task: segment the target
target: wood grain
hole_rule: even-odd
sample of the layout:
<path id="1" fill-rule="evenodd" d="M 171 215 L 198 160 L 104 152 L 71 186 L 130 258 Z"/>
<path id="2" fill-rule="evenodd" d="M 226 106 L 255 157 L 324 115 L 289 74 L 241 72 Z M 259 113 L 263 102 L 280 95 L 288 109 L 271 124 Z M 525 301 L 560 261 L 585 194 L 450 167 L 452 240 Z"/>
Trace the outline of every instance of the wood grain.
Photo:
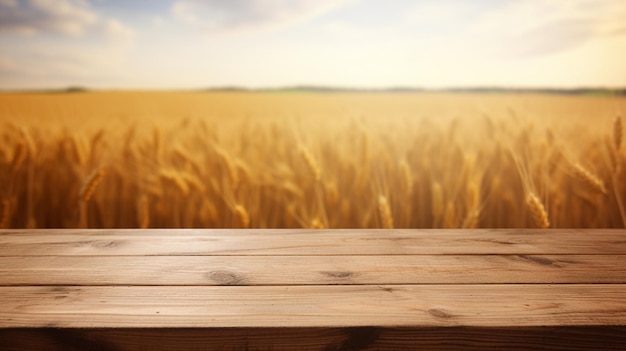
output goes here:
<path id="1" fill-rule="evenodd" d="M 0 328 L 24 327 L 100 328 L 104 327 L 149 328 L 165 327 L 170 328 L 198 327 L 211 328 L 238 327 L 351 327 L 359 326 L 410 327 L 466 326 L 479 327 L 577 326 L 626 326 L 626 284 L 595 284 L 587 285 L 571 284 L 553 285 L 541 284 L 537 285 L 463 285 L 297 286 L 237 286 L 175 287 L 169 286 L 147 287 L 82 287 L 78 286 L 58 287 L 0 287 Z"/>
<path id="2" fill-rule="evenodd" d="M 476 284 L 513 283 L 551 284 L 558 283 L 626 283 L 626 255 L 464 255 L 460 256 L 442 255 L 399 256 L 307 256 L 305 260 L 297 256 L 125 256 L 34 256 L 0 257 L 0 285 L 8 286 L 23 285 L 80 285 L 84 286 L 123 285 L 317 285 L 339 284 L 343 285 L 364 284 Z"/>
<path id="3" fill-rule="evenodd" d="M 241 256 L 248 255 L 274 255 L 300 256 L 313 255 L 455 255 L 478 254 L 541 255 L 565 254 L 590 255 L 626 254 L 626 230 L 599 230 L 585 231 L 573 230 L 414 230 L 323 230 L 319 231 L 303 230 L 174 230 L 170 231 L 158 230 L 55 230 L 33 231 L 0 230 L 0 256 L 94 256 L 98 255 L 113 256 L 136 255 L 180 256 L 225 255 Z"/>
<path id="4" fill-rule="evenodd" d="M 208 350 L 399 350 L 404 349 L 457 350 L 626 350 L 626 230 L 191 230 L 0 230 L 0 350 Z"/>
<path id="5" fill-rule="evenodd" d="M 374 350 L 383 351 L 414 350 L 447 351 L 452 350 L 483 351 L 487 350 L 522 351 L 546 350 L 550 351 L 609 350 L 626 350 L 626 327 L 556 327 L 476 328 L 456 327 L 434 328 L 391 328 L 358 327 L 354 328 L 253 328 L 197 329 L 132 329 L 124 328 L 102 329 L 56 329 L 52 328 L 32 329 L 0 329 L 0 349 L 4 351 L 57 351 L 80 350 L 123 351 L 236 350 L 280 350 L 285 351 L 300 350 L 339 351 Z"/>

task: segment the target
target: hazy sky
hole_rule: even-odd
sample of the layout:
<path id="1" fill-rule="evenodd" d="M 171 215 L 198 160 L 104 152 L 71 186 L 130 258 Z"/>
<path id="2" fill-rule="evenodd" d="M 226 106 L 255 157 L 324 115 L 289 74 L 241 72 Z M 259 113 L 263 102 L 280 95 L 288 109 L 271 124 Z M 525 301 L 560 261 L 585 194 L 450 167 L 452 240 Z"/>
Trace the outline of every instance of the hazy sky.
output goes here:
<path id="1" fill-rule="evenodd" d="M 439 87 L 454 86 L 626 86 L 626 0 L 235 0 L 0 0 L 0 88 L 36 88 L 75 85 L 103 88 L 194 88 L 229 85 L 264 87 L 305 84 L 369 87 L 407 86 Z"/>

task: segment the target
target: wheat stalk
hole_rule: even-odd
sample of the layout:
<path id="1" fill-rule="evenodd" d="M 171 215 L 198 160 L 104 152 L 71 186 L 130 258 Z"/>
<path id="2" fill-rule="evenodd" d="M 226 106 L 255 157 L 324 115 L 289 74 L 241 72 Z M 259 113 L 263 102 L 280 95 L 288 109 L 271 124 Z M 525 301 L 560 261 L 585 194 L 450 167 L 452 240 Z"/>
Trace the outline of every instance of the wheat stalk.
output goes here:
<path id="1" fill-rule="evenodd" d="M 161 162 L 163 151 L 163 137 L 161 128 L 159 126 L 155 126 L 153 130 L 153 136 L 152 145 L 154 153 L 154 158 L 157 163 L 158 164 L 162 163 Z"/>
<path id="2" fill-rule="evenodd" d="M 15 151 L 12 158 L 10 168 L 12 173 L 14 173 L 20 169 L 26 159 L 27 155 L 28 152 L 26 143 L 22 141 L 22 142 L 18 143 Z"/>
<path id="3" fill-rule="evenodd" d="M 81 166 L 85 165 L 87 161 L 87 157 L 84 144 L 76 137 L 72 137 L 74 138 L 70 138 L 70 143 L 72 151 L 73 156 L 77 163 Z"/>
<path id="4" fill-rule="evenodd" d="M 467 190 L 467 194 L 466 205 L 469 210 L 473 210 L 479 207 L 480 205 L 480 192 L 478 182 L 474 181 L 471 181 L 468 185 Z"/>
<path id="5" fill-rule="evenodd" d="M 606 195 L 607 191 L 604 182 L 598 177 L 579 163 L 576 163 L 573 167 L 573 169 L 575 176 L 590 188 L 602 193 Z"/>
<path id="6" fill-rule="evenodd" d="M 79 228 L 88 228 L 88 203 L 95 191 L 95 190 L 102 179 L 104 175 L 104 170 L 101 168 L 95 170 L 91 173 L 83 184 L 79 192 Z"/>
<path id="7" fill-rule="evenodd" d="M 531 213 L 531 215 L 536 224 L 541 228 L 549 228 L 550 226 L 548 215 L 543 204 L 539 199 L 534 193 L 530 192 L 527 196 L 526 203 Z"/>
<path id="8" fill-rule="evenodd" d="M 613 127 L 613 135 L 614 145 L 616 150 L 619 150 L 621 146 L 623 137 L 623 129 L 621 117 L 617 117 L 614 122 Z"/>
<path id="9" fill-rule="evenodd" d="M 319 181 L 321 178 L 321 171 L 318 165 L 313 156 L 308 148 L 300 144 L 299 151 L 305 162 L 306 163 L 309 170 L 315 180 L 315 181 Z"/>
<path id="10" fill-rule="evenodd" d="M 141 229 L 145 229 L 149 227 L 150 223 L 150 219 L 149 202 L 147 197 L 146 196 L 142 196 L 139 201 L 138 204 L 138 220 L 139 226 Z"/>
<path id="11" fill-rule="evenodd" d="M 217 208 L 213 202 L 214 201 L 204 201 L 199 214 L 201 219 L 206 223 L 213 223 L 219 219 L 218 212 Z"/>
<path id="12" fill-rule="evenodd" d="M 79 193 L 79 197 L 82 202 L 87 203 L 90 199 L 94 193 L 98 185 L 101 181 L 105 173 L 103 169 L 99 168 L 91 173 L 83 184 L 81 188 Z"/>
<path id="13" fill-rule="evenodd" d="M 449 201 L 446 206 L 446 208 L 444 214 L 444 218 L 443 225 L 444 223 L 444 228 L 456 228 L 457 225 L 456 220 L 456 216 L 455 207 L 452 201 Z"/>
<path id="14" fill-rule="evenodd" d="M 468 229 L 472 229 L 477 228 L 480 217 L 481 211 L 478 207 L 468 213 L 463 223 L 462 228 Z"/>
<path id="15" fill-rule="evenodd" d="M 240 204 L 238 204 L 234 206 L 234 211 L 237 217 L 242 228 L 249 228 L 250 226 L 250 217 L 248 212 L 244 206 Z"/>
<path id="16" fill-rule="evenodd" d="M 328 182 L 326 185 L 325 189 L 326 199 L 327 199 L 328 207 L 333 209 L 336 208 L 339 202 L 339 194 L 336 183 L 334 182 Z"/>
<path id="17" fill-rule="evenodd" d="M 470 129 L 453 116 L 413 118 L 378 118 L 372 111 L 361 116 L 333 116 L 339 123 L 318 127 L 320 120 L 306 117 L 296 119 L 308 133 L 304 140 L 280 119 L 256 120 L 254 128 L 247 128 L 242 120 L 209 119 L 186 121 L 174 130 L 167 129 L 178 122 L 170 115 L 155 119 L 152 125 L 130 123 L 119 129 L 96 123 L 84 126 L 56 125 L 52 128 L 45 123 L 27 130 L 20 126 L 4 128 L 6 117 L 0 116 L 0 227 L 35 226 L 61 227 L 75 224 L 78 216 L 81 225 L 100 225 L 106 227 L 202 226 L 213 227 L 385 227 L 536 227 L 573 227 L 580 226 L 613 227 L 626 222 L 623 144 L 623 116 L 610 115 L 604 133 L 593 128 L 575 138 L 572 134 L 557 134 L 558 124 L 536 123 L 532 115 L 520 116 L 515 123 L 506 118 L 493 118 Z M 567 163 L 567 153 L 580 151 L 585 157 L 581 163 Z M 572 119 L 571 131 L 585 128 L 584 121 Z M 100 160 L 107 162 L 105 175 L 97 168 Z M 582 194 L 587 202 L 571 200 Z M 287 209 L 292 209 L 297 216 L 287 215 Z M 72 116 L 60 116 L 59 121 Z"/>
<path id="18" fill-rule="evenodd" d="M 159 174 L 161 179 L 167 183 L 174 185 L 180 191 L 183 196 L 187 196 L 190 192 L 190 188 L 188 183 L 186 179 L 181 176 L 180 173 L 174 170 L 169 170 L 163 169 L 165 170 L 161 170 Z"/>
<path id="19" fill-rule="evenodd" d="M 413 191 L 413 176 L 409 165 L 407 161 L 401 159 L 400 164 L 400 170 L 404 184 L 407 196 L 408 195 L 410 195 Z"/>
<path id="20" fill-rule="evenodd" d="M 227 173 L 232 183 L 235 187 L 239 185 L 239 178 L 238 167 L 236 166 L 236 162 L 233 161 L 233 157 L 225 150 L 221 148 L 217 147 L 215 149 L 217 153 L 220 157 L 226 167 Z"/>
<path id="21" fill-rule="evenodd" d="M 380 195 L 378 199 L 378 208 L 380 217 L 382 221 L 383 228 L 388 229 L 394 229 L 394 222 L 391 209 L 388 201 L 386 196 Z"/>
<path id="22" fill-rule="evenodd" d="M 438 224 L 439 220 L 442 216 L 444 211 L 443 195 L 443 191 L 440 182 L 435 182 L 432 186 L 432 192 L 431 196 L 432 210 L 433 219 L 432 226 L 434 229 Z"/>

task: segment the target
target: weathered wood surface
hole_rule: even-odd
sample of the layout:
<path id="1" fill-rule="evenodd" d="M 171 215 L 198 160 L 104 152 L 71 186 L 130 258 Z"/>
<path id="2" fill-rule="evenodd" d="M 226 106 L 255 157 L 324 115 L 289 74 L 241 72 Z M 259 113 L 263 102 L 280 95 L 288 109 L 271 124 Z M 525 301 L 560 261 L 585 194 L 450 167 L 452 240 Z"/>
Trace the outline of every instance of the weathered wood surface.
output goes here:
<path id="1" fill-rule="evenodd" d="M 429 349 L 582 350 L 587 349 L 626 350 L 626 230 L 334 230 L 330 231 L 286 230 L 0 230 L 0 350 L 84 350 L 214 350 L 370 350 Z"/>
<path id="2" fill-rule="evenodd" d="M 458 230 L 388 230 L 359 229 L 329 230 L 204 230 L 83 230 L 72 232 L 60 229 L 31 231 L 15 230 L 0 231 L 0 256 L 47 256 L 56 255 L 71 256 L 80 255 L 93 256 L 97 255 L 118 256 L 130 255 L 191 256 L 217 255 L 221 256 L 334 255 L 449 255 L 482 254 L 540 255 L 563 254 L 589 255 L 626 254 L 626 237 L 623 230 L 575 230 L 485 229 L 468 231 Z"/>
<path id="3" fill-rule="evenodd" d="M 128 256 L 70 256 L 0 257 L 0 285 L 14 286 L 23 285 L 71 285 L 94 286 L 137 285 L 312 285 L 441 284 L 519 284 L 626 283 L 626 255 L 426 255 L 366 256 L 353 255 L 349 256 L 308 256 L 304 259 L 298 256 Z"/>
<path id="4" fill-rule="evenodd" d="M 506 327 L 520 326 L 605 325 L 626 325 L 626 284 L 601 285 L 553 284 L 508 285 L 367 285 L 347 286 L 341 285 L 319 286 L 242 286 L 174 287 L 170 286 L 140 287 L 136 286 L 100 287 L 1 287 L 0 327 L 50 327 L 73 328 L 122 327 L 135 328 L 176 327 L 348 327 L 353 326 L 412 327 L 463 326 Z"/>

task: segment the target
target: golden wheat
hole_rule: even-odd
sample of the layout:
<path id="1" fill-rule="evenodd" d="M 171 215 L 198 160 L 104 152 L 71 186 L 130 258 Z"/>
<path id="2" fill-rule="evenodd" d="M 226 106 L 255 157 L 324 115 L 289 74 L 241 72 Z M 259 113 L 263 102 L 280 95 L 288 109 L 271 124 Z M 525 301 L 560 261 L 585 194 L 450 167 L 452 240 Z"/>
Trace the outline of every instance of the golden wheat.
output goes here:
<path id="1" fill-rule="evenodd" d="M 431 197 L 432 197 L 431 204 L 433 219 L 433 223 L 436 227 L 444 212 L 443 192 L 441 184 L 439 182 L 435 182 L 432 186 L 432 193 Z"/>
<path id="2" fill-rule="evenodd" d="M 623 129 L 621 117 L 617 117 L 614 122 L 613 135 L 615 148 L 618 150 L 620 149 L 622 143 L 623 133 Z"/>
<path id="3" fill-rule="evenodd" d="M 321 178 L 321 171 L 318 165 L 313 156 L 308 148 L 302 145 L 299 148 L 300 153 L 302 156 L 310 172 L 315 180 L 315 181 L 319 181 Z"/>
<path id="4" fill-rule="evenodd" d="M 150 219 L 149 202 L 147 197 L 143 196 L 139 201 L 138 206 L 138 223 L 139 228 L 144 229 L 149 228 L 150 223 Z"/>
<path id="5" fill-rule="evenodd" d="M 6 227 L 125 227 L 350 228 L 605 227 L 623 227 L 626 223 L 626 189 L 621 182 L 623 130 L 621 118 L 612 117 L 603 99 L 588 97 L 567 98 L 476 95 L 314 95 L 300 94 L 184 95 L 194 103 L 181 104 L 176 93 L 93 93 L 92 98 L 101 103 L 67 107 L 74 97 L 63 99 L 48 94 L 29 95 L 23 100 L 0 94 L 0 197 L 3 201 L 0 224 Z M 60 106 L 58 118 L 45 120 L 46 110 L 37 106 Z M 158 116 L 132 107 L 154 105 L 154 110 L 175 111 Z M 586 116 L 607 116 L 603 123 L 589 124 Z M 462 113 L 460 118 L 446 107 L 454 103 Z M 581 163 L 566 164 L 569 159 L 585 160 Z M 127 116 L 114 124 L 112 116 Z M 615 103 L 626 107 L 624 99 L 618 98 Z M 287 111 L 303 107 L 291 117 Z M 75 121 L 94 115 L 83 124 Z M 142 98 L 145 104 L 129 103 Z M 26 114 L 22 119 L 6 117 Z"/>
<path id="6" fill-rule="evenodd" d="M 325 227 L 321 220 L 320 219 L 316 217 L 311 222 L 310 228 L 313 229 L 324 229 Z"/>
<path id="7" fill-rule="evenodd" d="M 10 168 L 11 172 L 15 172 L 19 170 L 23 164 L 26 159 L 27 155 L 27 148 L 25 143 L 23 142 L 19 142 L 16 146 L 11 163 L 11 164 Z"/>
<path id="8" fill-rule="evenodd" d="M 526 203 L 530 211 L 532 218 L 538 227 L 542 228 L 549 228 L 550 224 L 547 213 L 543 204 L 539 199 L 534 193 L 529 193 L 526 199 Z"/>
<path id="9" fill-rule="evenodd" d="M 386 229 L 394 229 L 394 222 L 390 206 L 388 201 L 385 196 L 381 195 L 378 199 L 378 207 L 379 213 L 382 223 L 382 227 Z"/>
<path id="10" fill-rule="evenodd" d="M 87 203 L 91 198 L 104 175 L 104 170 L 101 168 L 92 172 L 85 181 L 79 192 L 81 201 Z"/>
<path id="11" fill-rule="evenodd" d="M 250 226 L 250 219 L 249 214 L 243 205 L 237 204 L 234 208 L 235 213 L 237 217 L 242 228 L 249 228 Z"/>
<path id="12" fill-rule="evenodd" d="M 407 195 L 411 194 L 413 190 L 413 176 L 409 165 L 407 161 L 403 159 L 400 163 L 400 170 L 402 177 L 405 189 L 404 189 Z"/>
<path id="13" fill-rule="evenodd" d="M 595 190 L 606 195 L 607 191 L 604 182 L 597 176 L 590 171 L 579 163 L 576 163 L 573 167 L 574 175 L 579 179 L 586 185 L 590 188 Z"/>

